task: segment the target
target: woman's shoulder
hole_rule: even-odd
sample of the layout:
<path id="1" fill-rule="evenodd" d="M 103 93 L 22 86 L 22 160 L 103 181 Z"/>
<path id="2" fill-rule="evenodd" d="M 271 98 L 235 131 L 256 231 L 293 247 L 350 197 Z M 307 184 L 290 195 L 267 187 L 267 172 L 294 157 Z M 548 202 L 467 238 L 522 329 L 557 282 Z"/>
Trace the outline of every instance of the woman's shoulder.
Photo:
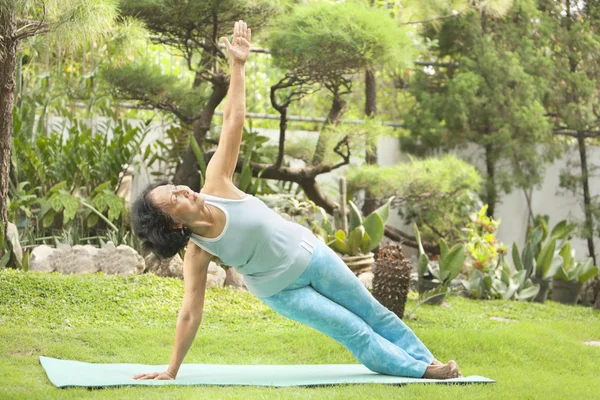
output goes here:
<path id="1" fill-rule="evenodd" d="M 249 196 L 248 194 L 239 189 L 233 184 L 224 183 L 217 185 L 213 184 L 209 186 L 210 185 L 205 185 L 200 191 L 201 195 L 202 194 L 213 196 L 231 200 L 241 200 Z"/>

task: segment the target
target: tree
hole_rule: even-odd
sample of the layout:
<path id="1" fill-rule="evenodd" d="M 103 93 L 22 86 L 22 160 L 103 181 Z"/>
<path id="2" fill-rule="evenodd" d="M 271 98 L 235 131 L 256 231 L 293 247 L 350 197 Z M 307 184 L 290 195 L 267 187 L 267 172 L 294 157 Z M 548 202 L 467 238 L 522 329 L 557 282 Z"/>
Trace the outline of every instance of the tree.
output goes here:
<path id="1" fill-rule="evenodd" d="M 344 96 L 352 90 L 352 74 L 365 68 L 379 65 L 408 63 L 412 47 L 404 31 L 396 25 L 385 11 L 368 8 L 363 2 L 349 2 L 340 4 L 323 3 L 297 7 L 289 14 L 281 17 L 269 32 L 269 44 L 275 65 L 284 71 L 284 77 L 271 88 L 271 103 L 280 114 L 280 142 L 278 160 L 272 165 L 249 163 L 255 177 L 260 173 L 262 178 L 276 179 L 298 183 L 310 199 L 330 213 L 337 207 L 336 203 L 325 196 L 316 184 L 316 176 L 340 167 L 349 163 L 352 144 L 358 135 L 365 136 L 366 130 L 337 126 L 346 106 Z M 280 165 L 285 149 L 285 132 L 287 125 L 287 109 L 291 103 L 322 87 L 332 96 L 330 110 L 321 131 L 312 157 L 305 168 L 292 169 Z M 326 156 L 332 150 L 343 159 L 335 164 Z M 337 135 L 339 140 L 332 146 L 332 138 Z"/>
<path id="2" fill-rule="evenodd" d="M 31 37 L 44 34 L 77 43 L 81 43 L 109 30 L 117 15 L 117 10 L 115 2 L 111 0 L 49 0 L 36 2 L 20 0 L 0 0 L 0 220 L 6 227 L 7 217 L 7 203 L 10 163 L 11 143 L 13 124 L 14 93 L 16 85 L 15 78 L 17 51 L 19 44 L 24 40 Z"/>
<path id="3" fill-rule="evenodd" d="M 473 142 L 484 148 L 485 178 L 484 200 L 488 205 L 488 215 L 492 217 L 502 192 L 509 193 L 513 187 L 527 188 L 540 183 L 544 165 L 558 154 L 552 138 L 551 126 L 546 116 L 543 101 L 550 85 L 544 77 L 551 75 L 551 60 L 544 56 L 536 39 L 546 34 L 535 22 L 540 15 L 533 0 L 516 2 L 509 11 L 503 2 L 481 2 L 479 12 L 471 12 L 459 18 L 445 20 L 439 33 L 432 28 L 425 34 L 439 42 L 439 58 L 452 62 L 446 70 L 435 69 L 433 77 L 421 71 L 412 82 L 412 92 L 418 101 L 406 117 L 406 125 L 410 130 L 411 136 L 402 139 L 403 148 L 418 154 L 424 154 L 434 149 L 459 147 Z M 538 146 L 545 146 L 540 153 Z"/>
<path id="4" fill-rule="evenodd" d="M 583 197 L 583 209 L 584 213 L 583 236 L 587 239 L 589 255 L 597 266 L 598 260 L 595 253 L 594 242 L 594 232 L 600 233 L 600 200 L 594 199 L 590 192 L 589 178 L 598 166 L 589 163 L 587 147 L 600 139 L 600 67 L 597 61 L 600 57 L 600 35 L 598 31 L 600 20 L 600 6 L 598 1 L 587 1 L 582 9 L 579 2 L 565 0 L 564 2 L 544 1 L 540 3 L 540 7 L 552 29 L 549 36 L 548 47 L 551 52 L 554 64 L 553 89 L 545 104 L 553 122 L 555 135 L 565 138 L 568 144 L 576 143 L 579 155 L 579 161 L 576 166 L 580 167 L 580 175 L 573 174 L 567 169 L 561 172 L 561 186 L 570 191 Z"/>
<path id="5" fill-rule="evenodd" d="M 107 69 L 104 75 L 115 88 L 115 93 L 121 98 L 140 101 L 145 104 L 174 115 L 187 131 L 191 127 L 195 139 L 201 147 L 210 128 L 215 111 L 226 95 L 229 84 L 229 77 L 227 73 L 228 61 L 223 49 L 219 44 L 220 37 L 231 35 L 235 21 L 244 19 L 256 34 L 280 11 L 276 0 L 204 0 L 200 1 L 150 0 L 123 0 L 121 7 L 123 15 L 137 18 L 145 22 L 148 30 L 155 36 L 153 40 L 166 45 L 182 54 L 194 76 L 193 82 L 180 82 L 177 78 L 146 67 L 127 66 Z M 182 156 L 182 160 L 177 169 L 173 181 L 179 184 L 184 184 L 195 190 L 199 190 L 200 182 L 197 160 L 192 147 L 186 144 Z"/>

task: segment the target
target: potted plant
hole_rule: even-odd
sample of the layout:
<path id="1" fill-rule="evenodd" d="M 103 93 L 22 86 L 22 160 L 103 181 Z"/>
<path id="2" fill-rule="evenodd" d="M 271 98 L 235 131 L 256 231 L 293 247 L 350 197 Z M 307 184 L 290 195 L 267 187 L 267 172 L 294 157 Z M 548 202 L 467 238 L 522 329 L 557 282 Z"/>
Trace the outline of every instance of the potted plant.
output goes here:
<path id="1" fill-rule="evenodd" d="M 458 244 L 449 249 L 445 239 L 440 239 L 439 243 L 441 252 L 438 264 L 433 264 L 425 252 L 422 245 L 420 233 L 416 224 L 414 224 L 414 228 L 419 248 L 418 269 L 418 291 L 421 298 L 425 293 L 433 294 L 423 303 L 430 304 L 441 304 L 447 295 L 450 283 L 460 274 L 465 260 L 465 247 Z"/>
<path id="2" fill-rule="evenodd" d="M 531 277 L 532 283 L 540 285 L 540 290 L 533 301 L 544 303 L 552 286 L 552 278 L 564 262 L 564 252 L 571 253 L 571 247 L 568 241 L 570 235 L 575 228 L 575 225 L 570 224 L 565 220 L 560 221 L 549 233 L 548 224 L 548 218 L 538 217 L 536 219 L 537 227 L 528 232 L 527 239 L 527 246 L 524 248 L 521 260 L 523 266 Z M 516 266 L 519 261 L 516 257 L 516 246 L 513 244 L 513 260 Z M 550 234 L 547 243 L 543 243 Z"/>
<path id="3" fill-rule="evenodd" d="M 534 255 L 532 243 L 528 242 L 520 256 L 516 243 L 513 243 L 512 256 L 514 265 L 518 271 L 525 271 L 525 279 L 530 278 L 534 285 L 539 285 L 540 289 L 533 300 L 536 302 L 544 303 L 548 295 L 551 285 L 551 278 L 563 263 L 563 257 L 555 251 L 556 245 L 556 239 L 553 239 L 545 245 L 544 244 L 536 259 Z"/>
<path id="4" fill-rule="evenodd" d="M 571 248 L 570 243 L 567 244 L 561 252 L 564 262 L 554 275 L 553 280 L 552 300 L 565 304 L 576 304 L 580 294 L 583 284 L 588 280 L 593 278 L 598 275 L 598 267 L 593 265 L 593 261 L 590 257 L 586 262 L 575 262 Z"/>
<path id="5" fill-rule="evenodd" d="M 351 201 L 349 201 L 350 211 L 350 216 L 347 231 L 339 229 L 334 233 L 330 231 L 325 237 L 325 241 L 329 247 L 341 255 L 342 259 L 351 270 L 357 275 L 361 273 L 370 271 L 371 267 L 374 262 L 374 254 L 371 252 L 378 246 L 382 239 L 384 234 L 384 227 L 389 215 L 390 204 L 394 197 L 390 197 L 385 204 L 374 211 L 365 218 L 361 214 L 357 206 Z M 326 231 L 328 226 L 331 230 L 331 224 L 324 225 L 323 227 Z"/>

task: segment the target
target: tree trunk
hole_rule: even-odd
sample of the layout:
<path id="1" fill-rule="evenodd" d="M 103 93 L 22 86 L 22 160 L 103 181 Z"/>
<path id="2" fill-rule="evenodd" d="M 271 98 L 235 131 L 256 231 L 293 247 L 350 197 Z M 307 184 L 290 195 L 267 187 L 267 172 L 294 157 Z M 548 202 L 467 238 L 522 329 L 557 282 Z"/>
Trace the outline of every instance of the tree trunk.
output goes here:
<path id="1" fill-rule="evenodd" d="M 493 218 L 495 210 L 495 206 L 497 201 L 497 192 L 495 178 L 495 157 L 494 150 L 493 146 L 489 144 L 485 146 L 485 157 L 487 173 L 486 186 L 486 202 L 488 205 L 487 216 Z"/>
<path id="2" fill-rule="evenodd" d="M 193 124 L 194 137 L 201 147 L 207 134 L 210 129 L 215 110 L 227 94 L 229 83 L 227 76 L 222 76 L 221 79 L 213 83 L 213 90 L 207 104 L 200 114 L 200 116 Z M 190 145 L 184 153 L 182 157 L 182 163 L 177 167 L 173 182 L 176 184 L 186 185 L 195 191 L 200 191 L 200 177 L 198 171 L 198 163 L 195 155 Z"/>
<path id="3" fill-rule="evenodd" d="M 16 62 L 16 41 L 12 39 L 16 31 L 16 13 L 13 9 L 5 10 L 0 16 L 0 47 L 4 47 L 5 52 L 4 58 L 0 63 L 0 219 L 6 230 L 7 217 L 9 176 L 10 170 L 11 142 L 13 131 L 13 115 L 15 84 Z M 10 2 L 3 7 L 13 7 Z"/>
<path id="4" fill-rule="evenodd" d="M 328 116 L 323 126 L 323 130 L 319 136 L 315 151 L 312 162 L 312 165 L 317 165 L 321 164 L 324 158 L 327 147 L 329 140 L 328 134 L 324 132 L 328 125 L 336 125 L 340 118 L 345 107 L 346 103 L 336 91 L 333 98 L 332 105 L 329 112 Z"/>
<path id="5" fill-rule="evenodd" d="M 370 69 L 365 69 L 365 114 L 367 118 L 373 118 L 377 113 L 377 89 L 374 71 Z M 366 216 L 372 213 L 377 208 L 378 200 L 367 188 L 365 191 L 365 200 L 362 209 L 362 213 Z M 377 146 L 374 144 L 371 149 L 367 143 L 365 158 L 366 164 L 371 165 L 377 165 L 378 161 L 377 152 Z"/>
<path id="6" fill-rule="evenodd" d="M 591 198 L 589 186 L 589 178 L 585 140 L 583 133 L 580 131 L 578 135 L 578 145 L 580 157 L 583 187 L 584 201 L 585 225 L 586 234 L 588 243 L 588 249 L 590 257 L 593 259 L 594 265 L 597 265 L 593 237 L 594 230 L 593 227 L 593 219 L 591 207 Z"/>
<path id="7" fill-rule="evenodd" d="M 280 129 L 279 144 L 277 160 L 274 164 L 276 168 L 282 167 L 285 150 L 285 141 L 287 126 L 287 117 L 288 107 L 281 107 L 280 113 L 280 123 L 279 125 Z"/>

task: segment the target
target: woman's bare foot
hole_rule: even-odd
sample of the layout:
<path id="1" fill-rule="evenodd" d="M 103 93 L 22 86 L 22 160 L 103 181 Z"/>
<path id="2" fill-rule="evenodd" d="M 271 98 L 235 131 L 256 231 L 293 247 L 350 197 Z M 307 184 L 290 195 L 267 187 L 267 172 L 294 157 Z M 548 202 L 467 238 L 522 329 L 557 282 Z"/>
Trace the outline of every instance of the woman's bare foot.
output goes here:
<path id="1" fill-rule="evenodd" d="M 442 364 L 432 365 L 428 366 L 423 378 L 434 379 L 449 379 L 456 378 L 463 375 L 459 371 L 458 366 L 454 360 L 450 360 L 447 364 Z"/>
<path id="2" fill-rule="evenodd" d="M 436 359 L 434 359 L 430 365 L 445 365 L 442 362 Z M 461 372 L 460 371 L 459 369 L 459 377 L 462 377 L 463 376 Z"/>

